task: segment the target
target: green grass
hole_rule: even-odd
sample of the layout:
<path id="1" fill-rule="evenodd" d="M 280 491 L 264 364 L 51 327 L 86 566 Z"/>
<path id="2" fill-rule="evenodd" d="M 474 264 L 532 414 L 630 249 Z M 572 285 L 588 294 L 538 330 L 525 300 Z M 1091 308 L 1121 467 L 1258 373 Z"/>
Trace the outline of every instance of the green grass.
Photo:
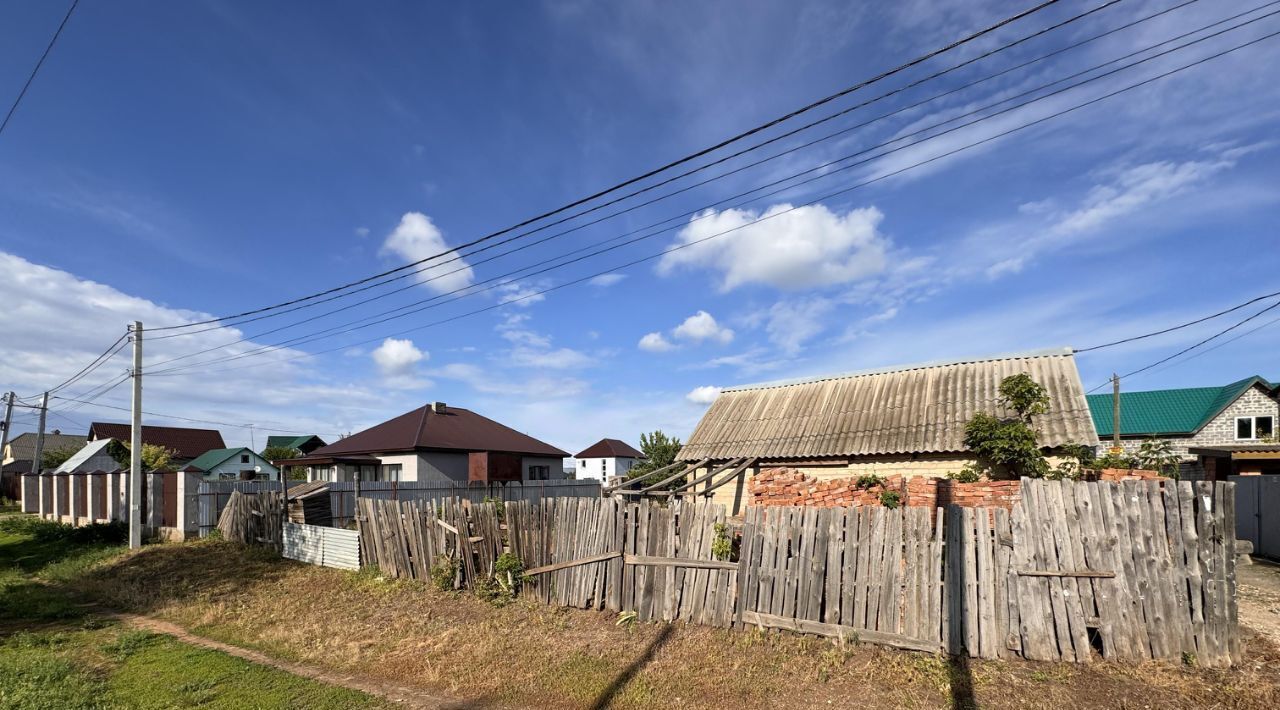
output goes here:
<path id="1" fill-rule="evenodd" d="M 156 634 L 123 628 L 90 615 L 77 601 L 77 590 L 92 569 L 124 553 L 120 526 L 90 526 L 78 529 L 26 516 L 0 515 L 0 619 L 6 628 L 25 628 L 0 641 L 0 708 L 36 709 L 212 707 L 216 708 L 315 708 L 384 707 L 382 701 L 358 692 L 320 683 Z"/>
<path id="2" fill-rule="evenodd" d="M 384 703 L 361 693 L 316 682 L 220 653 L 185 644 L 166 636 L 113 626 L 106 628 L 69 631 L 19 632 L 0 645 L 0 707 L 22 710 L 41 708 L 166 708 L 189 707 L 216 708 L 353 708 L 384 707 Z"/>

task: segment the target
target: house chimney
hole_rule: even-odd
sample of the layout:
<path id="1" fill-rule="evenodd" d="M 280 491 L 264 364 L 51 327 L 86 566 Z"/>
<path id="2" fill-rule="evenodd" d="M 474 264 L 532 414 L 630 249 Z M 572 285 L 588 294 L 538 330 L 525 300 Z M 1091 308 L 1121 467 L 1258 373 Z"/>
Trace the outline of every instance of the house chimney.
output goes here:
<path id="1" fill-rule="evenodd" d="M 437 401 L 432 403 L 431 407 L 433 413 L 443 413 L 446 407 L 446 403 Z"/>

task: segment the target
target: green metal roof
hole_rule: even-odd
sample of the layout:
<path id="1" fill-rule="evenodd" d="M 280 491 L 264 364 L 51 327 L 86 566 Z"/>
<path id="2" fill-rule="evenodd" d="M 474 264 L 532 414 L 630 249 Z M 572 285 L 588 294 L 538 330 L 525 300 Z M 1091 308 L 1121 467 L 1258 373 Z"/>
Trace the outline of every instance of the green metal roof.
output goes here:
<path id="1" fill-rule="evenodd" d="M 281 447 L 286 448 L 299 449 L 306 443 L 314 438 L 319 438 L 315 435 L 303 435 L 299 436 L 289 435 L 270 435 L 267 440 L 267 447 Z"/>
<path id="2" fill-rule="evenodd" d="M 223 463 L 231 458 L 244 452 L 254 453 L 246 447 L 214 449 L 202 454 L 188 464 L 187 469 L 193 469 L 201 471 L 208 471 Z"/>
<path id="3" fill-rule="evenodd" d="M 1121 393 L 1121 436 L 1193 434 L 1225 409 L 1250 387 L 1260 384 L 1270 390 L 1274 386 L 1262 377 L 1252 376 L 1224 386 L 1176 389 Z M 1086 396 L 1098 436 L 1102 439 L 1112 436 L 1114 431 L 1112 393 Z"/>

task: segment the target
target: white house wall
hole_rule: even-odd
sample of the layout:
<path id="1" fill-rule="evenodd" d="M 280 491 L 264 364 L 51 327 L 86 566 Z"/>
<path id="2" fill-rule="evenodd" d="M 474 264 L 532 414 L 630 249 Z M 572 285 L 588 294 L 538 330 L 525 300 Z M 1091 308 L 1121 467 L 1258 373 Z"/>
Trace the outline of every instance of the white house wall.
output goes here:
<path id="1" fill-rule="evenodd" d="M 578 479 L 589 478 L 598 478 L 605 481 L 615 476 L 624 476 L 637 463 L 637 459 L 625 457 L 606 457 L 604 458 L 593 458 L 577 459 L 577 474 Z"/>
<path id="2" fill-rule="evenodd" d="M 239 454 L 233 456 L 226 461 L 205 472 L 204 477 L 210 480 L 221 480 L 225 476 L 238 479 L 241 470 L 252 470 L 256 467 L 261 467 L 261 473 L 257 474 L 258 480 L 278 480 L 278 472 L 270 463 L 256 454 L 250 452 L 250 463 L 241 463 Z"/>

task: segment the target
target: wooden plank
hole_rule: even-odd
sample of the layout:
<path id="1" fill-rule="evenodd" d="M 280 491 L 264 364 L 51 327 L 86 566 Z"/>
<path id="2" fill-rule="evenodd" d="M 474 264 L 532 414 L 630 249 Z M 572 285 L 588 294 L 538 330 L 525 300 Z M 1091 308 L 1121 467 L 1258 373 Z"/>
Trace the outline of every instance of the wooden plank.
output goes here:
<path id="1" fill-rule="evenodd" d="M 858 628 L 867 628 L 866 617 L 867 599 L 871 575 L 869 571 L 875 512 L 878 508 L 863 507 L 858 509 L 858 543 L 853 590 L 853 614 L 848 624 Z"/>
<path id="2" fill-rule="evenodd" d="M 711 480 L 711 478 L 720 473 L 743 463 L 743 459 L 738 458 L 729 461 L 722 465 L 710 468 L 707 474 L 698 476 L 678 487 L 662 490 L 657 490 L 663 484 L 656 484 L 641 490 L 640 493 L 658 496 L 672 496 L 687 491 L 696 492 L 695 487 L 699 484 Z M 697 467 L 693 468 L 696 472 Z"/>
<path id="3" fill-rule="evenodd" d="M 533 568 L 526 570 L 525 574 L 532 576 L 574 567 L 584 565 L 607 561 L 623 556 L 622 552 L 607 552 L 587 557 Z"/>
<path id="4" fill-rule="evenodd" d="M 997 649 L 1000 643 L 999 634 L 996 626 L 995 601 L 996 597 L 995 586 L 994 552 L 992 548 L 994 541 L 991 531 L 990 512 L 985 508 L 976 508 L 975 513 L 978 578 L 978 599 L 979 647 L 982 659 L 997 659 Z"/>
<path id="5" fill-rule="evenodd" d="M 963 595 L 962 599 L 964 639 L 964 648 L 970 656 L 977 657 L 981 655 L 979 618 L 977 541 L 975 537 L 975 512 L 973 508 L 964 507 L 959 509 L 961 524 L 960 531 L 961 535 L 963 575 Z"/>
<path id="6" fill-rule="evenodd" d="M 1195 652 L 1199 655 L 1203 653 L 1205 642 L 1204 636 L 1205 630 L 1203 602 L 1203 581 L 1198 552 L 1199 544 L 1196 521 L 1195 491 L 1190 481 L 1180 481 L 1177 485 L 1177 491 L 1186 568 L 1186 578 L 1190 616 L 1189 624 L 1195 645 Z"/>
<path id="7" fill-rule="evenodd" d="M 882 569 L 882 582 L 876 630 L 892 633 L 900 633 L 899 601 L 901 596 L 902 580 L 901 558 L 903 546 L 902 535 L 904 520 L 904 509 L 898 508 L 886 511 L 887 521 L 885 540 L 884 563 Z"/>
<path id="8" fill-rule="evenodd" d="M 945 525 L 948 519 L 943 508 L 936 508 L 934 535 L 929 552 L 928 601 L 930 633 L 929 638 L 938 642 L 939 646 L 945 648 L 944 629 L 948 620 L 944 610 L 943 585 L 943 572 Z"/>
<path id="9" fill-rule="evenodd" d="M 1022 576 L 1045 577 L 1072 578 L 1113 578 L 1117 576 L 1114 572 L 1089 570 L 1065 570 L 1061 571 L 1049 570 L 1019 569 L 1014 572 Z"/>
<path id="10" fill-rule="evenodd" d="M 1057 565 L 1047 569 L 1079 569 L 1074 554 L 1073 535 L 1067 520 L 1062 488 L 1070 482 L 1046 482 L 1044 500 L 1048 517 L 1052 524 L 1053 543 L 1052 547 L 1057 558 Z M 1088 637 L 1088 624 L 1078 580 L 1073 577 L 1060 577 L 1052 580 L 1061 584 L 1076 662 L 1089 662 L 1092 657 L 1092 650 Z"/>
<path id="11" fill-rule="evenodd" d="M 883 582 L 883 566 L 885 531 L 887 524 L 886 509 L 879 507 L 872 507 L 872 525 L 867 569 L 864 576 L 866 615 L 862 628 L 873 630 L 877 629 L 880 593 Z"/>
<path id="12" fill-rule="evenodd" d="M 859 544 L 860 508 L 850 507 L 843 510 L 844 524 L 844 533 L 842 559 L 840 571 L 840 607 L 839 624 L 845 626 L 853 626 L 853 604 Z"/>
<path id="13" fill-rule="evenodd" d="M 1023 647 L 1029 658 L 1035 660 L 1058 661 L 1064 658 L 1061 641 L 1070 646 L 1069 632 L 1060 598 L 1048 579 L 1027 577 L 1020 585 L 1021 610 L 1019 615 L 1023 621 Z M 1048 563 L 1045 553 L 1043 517 L 1037 500 L 1040 495 L 1040 481 L 1024 480 L 1019 508 L 1021 515 L 1014 515 L 1015 552 L 1021 551 L 1025 557 L 1018 562 L 1033 568 L 1045 568 Z"/>
<path id="14" fill-rule="evenodd" d="M 935 644 L 901 635 L 815 621 L 790 618 L 756 612 L 744 612 L 744 622 L 801 633 L 806 633 L 883 645 L 909 650 L 936 653 L 939 649 Z"/>
<path id="15" fill-rule="evenodd" d="M 1239 634 L 1236 565 L 1236 483 L 1218 482 L 1217 489 L 1222 513 L 1221 538 L 1218 544 L 1225 563 L 1226 586 L 1225 632 L 1227 640 L 1228 662 L 1237 665 L 1242 659 L 1241 639 Z"/>
<path id="16" fill-rule="evenodd" d="M 1129 507 L 1123 487 L 1118 483 L 1109 483 L 1099 488 L 1105 503 L 1109 502 L 1111 514 L 1112 537 L 1115 541 L 1115 559 L 1114 570 L 1124 582 L 1117 590 L 1117 595 L 1124 595 L 1119 599 L 1124 638 L 1127 643 L 1127 658 L 1135 660 L 1150 659 L 1150 644 L 1141 597 L 1140 582 L 1135 554 L 1135 542 L 1129 531 L 1128 512 Z"/>
<path id="17" fill-rule="evenodd" d="M 996 571 L 998 627 L 1000 632 L 999 650 L 1001 657 L 1009 657 L 1009 652 L 1021 653 L 1020 619 L 1018 614 L 1017 591 L 1017 576 L 1012 574 L 1013 542 L 1010 512 L 1002 507 L 995 509 L 995 530 L 997 538 L 1009 541 L 996 546 Z"/>
<path id="18" fill-rule="evenodd" d="M 1167 541 L 1170 560 L 1170 570 L 1167 581 L 1171 588 L 1171 595 L 1175 608 L 1171 618 L 1177 626 L 1178 651 L 1195 653 L 1196 648 L 1190 612 L 1188 595 L 1186 554 L 1182 534 L 1181 514 L 1176 481 L 1168 481 L 1160 488 L 1161 504 L 1164 510 L 1165 527 L 1164 534 Z"/>
<path id="19" fill-rule="evenodd" d="M 824 585 L 822 597 L 823 622 L 839 625 L 840 616 L 842 568 L 843 556 L 845 548 L 844 541 L 846 513 L 845 509 L 836 508 L 828 510 L 826 514 L 827 534 L 827 543 L 824 570 Z"/>

